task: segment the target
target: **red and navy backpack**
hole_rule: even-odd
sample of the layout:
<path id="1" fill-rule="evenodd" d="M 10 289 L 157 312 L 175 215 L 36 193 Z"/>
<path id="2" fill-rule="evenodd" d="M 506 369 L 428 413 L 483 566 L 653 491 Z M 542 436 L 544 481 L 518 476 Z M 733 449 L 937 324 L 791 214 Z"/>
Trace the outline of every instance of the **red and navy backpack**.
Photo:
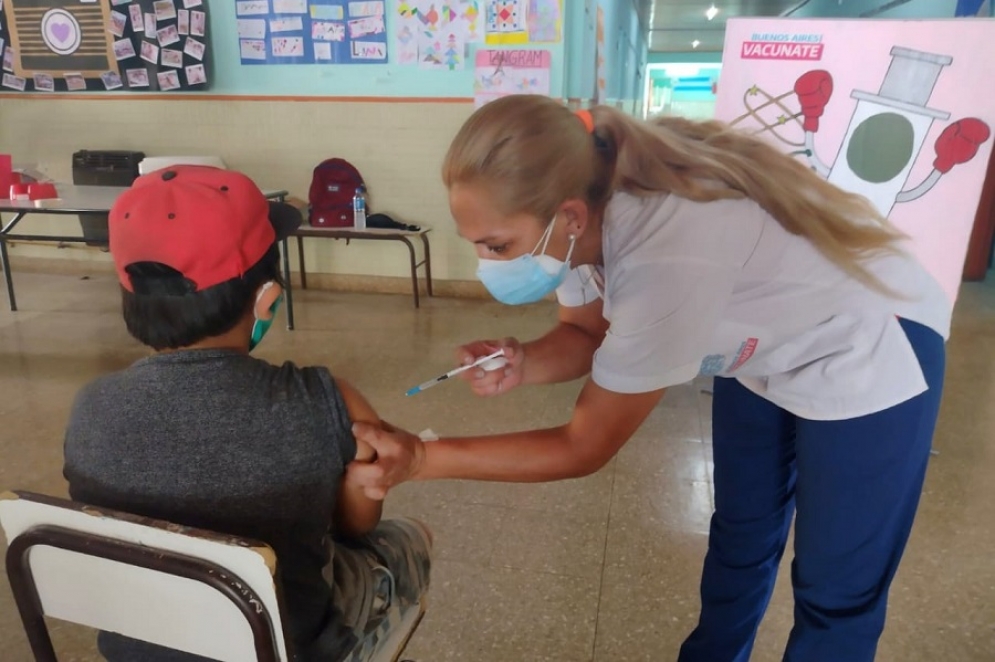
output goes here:
<path id="1" fill-rule="evenodd" d="M 353 199 L 358 188 L 365 184 L 358 170 L 348 161 L 338 158 L 332 158 L 322 162 L 314 168 L 309 194 L 309 223 L 314 226 L 331 227 L 352 227 L 354 223 L 353 206 Z"/>

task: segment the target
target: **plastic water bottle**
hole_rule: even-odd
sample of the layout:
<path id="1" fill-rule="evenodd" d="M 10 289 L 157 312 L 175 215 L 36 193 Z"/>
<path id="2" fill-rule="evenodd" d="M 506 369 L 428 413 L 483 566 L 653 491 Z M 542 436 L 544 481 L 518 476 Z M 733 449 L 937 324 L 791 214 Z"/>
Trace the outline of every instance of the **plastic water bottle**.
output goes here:
<path id="1" fill-rule="evenodd" d="M 357 229 L 366 229 L 366 206 L 365 191 L 363 187 L 358 187 L 353 199 L 354 221 L 354 227 Z"/>

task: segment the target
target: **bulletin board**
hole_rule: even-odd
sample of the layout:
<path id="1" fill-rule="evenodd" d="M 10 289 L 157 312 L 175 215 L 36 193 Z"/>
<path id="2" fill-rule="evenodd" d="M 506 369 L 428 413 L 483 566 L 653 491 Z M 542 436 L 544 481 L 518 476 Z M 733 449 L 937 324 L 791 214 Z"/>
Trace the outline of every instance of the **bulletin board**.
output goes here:
<path id="1" fill-rule="evenodd" d="M 271 64 L 386 64 L 388 59 L 385 0 L 351 1 L 339 0 L 235 0 L 241 64 L 246 65 Z"/>
<path id="2" fill-rule="evenodd" d="M 99 0 L 93 3 L 74 0 L 0 0 L 0 50 L 3 54 L 0 91 L 51 93 L 58 92 L 120 90 L 143 91 L 200 90 L 210 87 L 208 10 L 203 0 Z"/>

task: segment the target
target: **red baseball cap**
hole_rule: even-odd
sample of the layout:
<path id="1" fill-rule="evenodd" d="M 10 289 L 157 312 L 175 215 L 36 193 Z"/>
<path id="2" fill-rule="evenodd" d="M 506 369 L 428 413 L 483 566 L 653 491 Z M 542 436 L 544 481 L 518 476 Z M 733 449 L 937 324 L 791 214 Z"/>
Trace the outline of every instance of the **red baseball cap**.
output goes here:
<path id="1" fill-rule="evenodd" d="M 158 262 L 177 270 L 200 291 L 239 277 L 260 261 L 274 243 L 288 237 L 303 222 L 300 212 L 290 205 L 268 201 L 251 179 L 238 172 L 207 166 L 178 165 L 153 172 L 138 178 L 115 202 L 109 216 L 109 244 L 120 282 L 127 291 L 134 291 L 126 266 L 140 262 Z"/>

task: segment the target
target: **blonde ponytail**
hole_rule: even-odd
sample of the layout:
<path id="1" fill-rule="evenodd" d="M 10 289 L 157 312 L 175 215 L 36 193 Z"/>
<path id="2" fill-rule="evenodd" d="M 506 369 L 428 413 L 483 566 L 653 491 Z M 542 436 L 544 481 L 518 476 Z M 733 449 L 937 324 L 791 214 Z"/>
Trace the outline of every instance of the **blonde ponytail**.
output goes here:
<path id="1" fill-rule="evenodd" d="M 737 131 L 718 121 L 697 122 L 677 117 L 658 117 L 642 123 L 608 106 L 592 109 L 597 134 L 614 144 L 616 155 L 610 188 L 643 195 L 665 191 L 698 202 L 735 198 L 750 198 L 763 208 L 789 232 L 806 238 L 826 257 L 859 281 L 879 291 L 894 294 L 864 267 L 863 261 L 871 256 L 897 250 L 897 241 L 904 237 L 864 197 L 844 191 L 826 181 L 799 161 L 760 139 Z"/>

